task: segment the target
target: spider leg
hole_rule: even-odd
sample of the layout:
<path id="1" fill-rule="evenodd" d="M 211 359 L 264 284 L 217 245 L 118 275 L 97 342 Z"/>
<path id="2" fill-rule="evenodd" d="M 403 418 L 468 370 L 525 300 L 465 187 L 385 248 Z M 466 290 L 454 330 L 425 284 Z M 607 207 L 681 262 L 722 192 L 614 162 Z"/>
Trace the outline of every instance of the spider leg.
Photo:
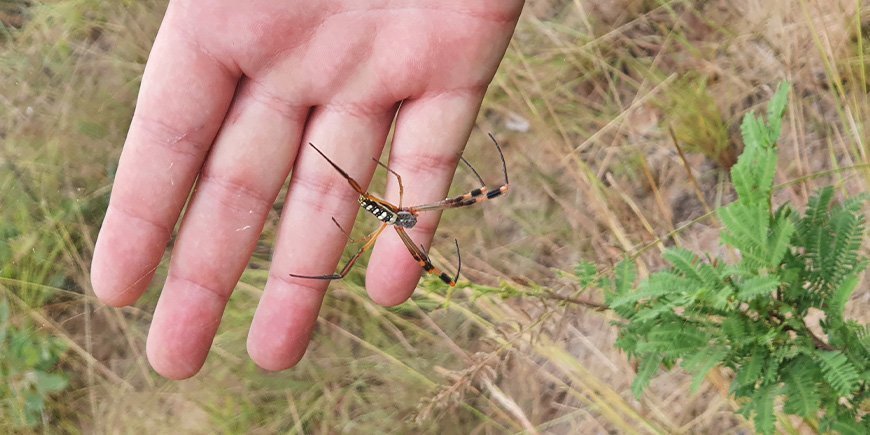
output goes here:
<path id="1" fill-rule="evenodd" d="M 352 266 L 360 259 L 363 254 L 373 246 L 377 238 L 387 226 L 387 224 L 382 224 L 377 230 L 365 238 L 366 241 L 353 256 L 338 273 L 327 275 L 311 275 L 289 274 L 291 277 L 307 279 L 330 280 L 335 280 L 344 278 L 349 272 Z"/>
<path id="2" fill-rule="evenodd" d="M 495 198 L 504 194 L 509 190 L 509 185 L 502 185 L 490 191 L 486 185 L 465 194 L 432 203 L 415 206 L 406 208 L 409 211 L 415 212 L 434 211 L 469 206 L 486 200 Z"/>
<path id="3" fill-rule="evenodd" d="M 458 281 L 458 279 L 461 269 L 462 262 L 459 248 L 458 241 L 457 239 L 454 239 L 457 257 L 458 263 L 456 273 L 454 277 L 454 282 Z"/>
<path id="4" fill-rule="evenodd" d="M 372 158 L 376 163 L 395 176 L 398 182 L 399 186 L 399 195 L 398 208 L 402 208 L 402 206 L 404 191 L 403 184 L 401 176 L 387 165 L 374 158 Z"/>
<path id="5" fill-rule="evenodd" d="M 506 164 L 503 153 L 500 146 L 492 134 L 489 135 L 496 147 L 503 167 L 504 179 L 504 184 L 492 189 L 487 187 L 475 169 L 463 157 L 462 159 L 476 175 L 481 182 L 482 187 L 473 190 L 465 194 L 431 203 L 406 208 L 413 212 L 445 210 L 444 209 L 469 206 L 485 200 L 493 199 L 508 192 L 509 188 L 509 182 Z"/>
<path id="6" fill-rule="evenodd" d="M 332 221 L 347 238 L 349 242 L 354 243 L 358 242 L 356 241 L 351 237 L 350 233 L 343 228 L 334 217 L 331 217 Z"/>
<path id="7" fill-rule="evenodd" d="M 347 238 L 349 243 L 353 244 L 362 243 L 368 242 L 378 231 L 377 229 L 373 232 L 366 236 L 360 239 L 353 239 L 349 232 L 342 227 L 333 216 L 332 218 L 331 218 L 333 222 Z"/>
<path id="8" fill-rule="evenodd" d="M 316 151 L 335 169 L 345 178 L 350 185 L 356 192 L 362 196 L 371 197 L 371 195 L 359 185 L 359 183 L 351 177 L 342 169 L 313 144 L 314 143 L 309 142 L 309 145 Z"/>
<path id="9" fill-rule="evenodd" d="M 492 133 L 488 133 L 488 135 L 495 145 L 499 154 L 502 163 L 505 182 L 504 185 L 509 185 L 506 163 L 502 150 L 498 142 L 495 138 Z"/>
<path id="10" fill-rule="evenodd" d="M 443 272 L 433 264 L 427 254 L 419 247 L 418 247 L 402 227 L 396 226 L 394 228 L 413 257 L 423 269 L 427 273 L 438 276 L 442 281 L 451 286 L 455 286 L 458 278 L 461 267 L 461 257 L 460 257 L 456 275 L 452 277 Z M 458 254 L 458 241 L 455 240 L 457 252 Z"/>
<path id="11" fill-rule="evenodd" d="M 480 183 L 481 186 L 484 186 L 486 184 L 478 172 L 464 157 L 465 156 L 460 156 L 461 161 L 471 170 Z"/>

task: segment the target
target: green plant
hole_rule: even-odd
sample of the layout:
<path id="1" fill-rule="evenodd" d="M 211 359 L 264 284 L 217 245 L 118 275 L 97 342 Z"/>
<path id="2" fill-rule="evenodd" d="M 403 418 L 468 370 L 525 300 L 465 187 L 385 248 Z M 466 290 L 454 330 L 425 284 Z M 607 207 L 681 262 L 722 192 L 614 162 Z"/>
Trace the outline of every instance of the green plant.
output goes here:
<path id="1" fill-rule="evenodd" d="M 65 350 L 63 343 L 53 337 L 38 333 L 32 328 L 13 323 L 10 314 L 9 304 L 5 298 L 0 298 L 0 379 L 4 379 L 0 386 L 0 427 L 4 430 L 16 430 L 39 427 L 45 419 L 46 401 L 49 395 L 64 390 L 68 384 L 66 376 L 55 372 L 57 363 Z"/>
<path id="2" fill-rule="evenodd" d="M 844 311 L 868 262 L 859 252 L 865 232 L 862 210 L 866 194 L 834 205 L 832 188 L 825 188 L 812 197 L 802 217 L 788 203 L 774 210 L 771 201 L 781 123 L 789 87 L 782 84 L 769 106 L 767 123 L 750 113 L 745 117 L 741 127 L 746 149 L 730 172 L 738 200 L 716 211 L 723 225 L 722 242 L 739 252 L 739 260 L 732 263 L 699 255 L 684 249 L 671 249 L 662 254 L 671 266 L 636 284 L 635 264 L 625 260 L 616 267 L 616 277 L 606 281 L 608 306 L 622 317 L 617 345 L 639 364 L 632 391 L 639 397 L 662 366 L 669 369 L 678 364 L 694 375 L 693 388 L 697 388 L 711 369 L 724 366 L 734 372 L 730 392 L 742 406 L 739 412 L 752 417 L 757 431 L 770 434 L 776 429 L 776 403 L 783 403 L 782 412 L 802 417 L 810 426 L 824 432 L 870 433 L 868 378 L 870 374 L 870 327 L 844 318 Z M 821 312 L 823 316 L 816 331 L 811 318 Z M 586 279 L 593 274 L 588 267 L 577 270 Z"/>
<path id="3" fill-rule="evenodd" d="M 34 207 L 39 201 L 33 187 L 39 184 L 29 180 L 11 155 L 4 143 L 0 148 L 0 202 L 4 205 L 0 210 L 0 433 L 15 432 L 41 427 L 54 412 L 50 396 L 67 388 L 67 377 L 57 365 L 67 348 L 62 341 L 40 330 L 28 315 L 19 315 L 10 308 L 10 304 L 19 309 L 19 313 L 36 312 L 57 293 L 52 289 L 60 289 L 67 276 L 58 266 L 62 257 L 65 242 L 52 219 L 57 219 L 73 207 L 62 205 L 53 210 L 50 219 L 45 219 L 41 212 L 48 216 L 45 208 Z"/>

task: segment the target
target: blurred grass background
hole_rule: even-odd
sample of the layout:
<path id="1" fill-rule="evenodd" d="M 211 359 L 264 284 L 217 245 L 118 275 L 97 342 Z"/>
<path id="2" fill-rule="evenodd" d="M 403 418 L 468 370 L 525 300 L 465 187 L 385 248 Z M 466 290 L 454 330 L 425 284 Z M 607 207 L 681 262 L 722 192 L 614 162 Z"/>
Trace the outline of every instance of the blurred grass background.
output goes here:
<path id="1" fill-rule="evenodd" d="M 631 397 L 632 364 L 613 347 L 612 316 L 577 302 L 601 300 L 597 293 L 578 295 L 579 285 L 569 272 L 582 260 L 610 265 L 627 253 L 638 257 L 642 273 L 661 267 L 660 248 L 677 244 L 701 252 L 719 252 L 717 222 L 706 213 L 734 197 L 724 184 L 741 148 L 738 126 L 742 115 L 763 106 L 781 80 L 794 84 L 781 146 L 778 200 L 802 206 L 816 186 L 835 184 L 842 196 L 869 190 L 870 4 L 861 0 L 718 0 L 696 1 L 608 0 L 529 0 L 507 54 L 487 96 L 465 156 L 490 180 L 500 176 L 484 132 L 493 132 L 504 146 L 512 181 L 511 195 L 491 204 L 445 214 L 432 257 L 452 265 L 452 237 L 462 241 L 464 280 L 474 282 L 447 295 L 441 284 L 425 279 L 411 301 L 391 310 L 372 304 L 361 286 L 364 268 L 357 267 L 349 279 L 331 285 L 310 350 L 298 368 L 280 373 L 262 373 L 246 358 L 244 338 L 269 267 L 271 244 L 281 204 L 276 204 L 256 253 L 233 295 L 204 371 L 186 382 L 165 381 L 150 370 L 144 357 L 144 340 L 165 270 L 159 272 L 152 290 L 132 308 L 112 309 L 97 303 L 89 286 L 89 262 L 149 49 L 166 1 L 0 0 L 0 353 L 0 432 L 105 432 L 478 433 L 744 433 L 752 429 L 726 396 L 729 373 L 713 373 L 698 393 L 689 392 L 690 379 L 678 372 L 658 376 L 641 401 Z M 865 287 L 851 302 L 851 316 L 867 321 L 870 294 Z M 460 169 L 452 189 L 458 194 L 474 184 L 474 178 Z"/>

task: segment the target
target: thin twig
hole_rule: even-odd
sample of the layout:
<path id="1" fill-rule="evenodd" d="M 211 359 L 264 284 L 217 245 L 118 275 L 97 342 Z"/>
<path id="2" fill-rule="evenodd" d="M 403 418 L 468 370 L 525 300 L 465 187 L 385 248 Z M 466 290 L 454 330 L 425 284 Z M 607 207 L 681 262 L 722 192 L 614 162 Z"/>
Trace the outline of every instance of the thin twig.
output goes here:
<path id="1" fill-rule="evenodd" d="M 705 212 L 709 213 L 711 209 L 704 196 L 699 184 L 695 178 L 682 149 L 679 144 L 673 127 L 669 125 L 668 128 L 673 144 L 677 151 L 683 164 L 686 173 L 687 173 L 689 180 L 693 187 L 696 195 L 704 208 Z"/>
<path id="2" fill-rule="evenodd" d="M 564 302 L 585 306 L 589 308 L 595 309 L 597 311 L 605 311 L 611 308 L 608 305 L 587 300 L 578 298 L 574 298 L 560 295 L 555 293 L 551 291 L 546 292 L 548 298 L 558 300 Z"/>

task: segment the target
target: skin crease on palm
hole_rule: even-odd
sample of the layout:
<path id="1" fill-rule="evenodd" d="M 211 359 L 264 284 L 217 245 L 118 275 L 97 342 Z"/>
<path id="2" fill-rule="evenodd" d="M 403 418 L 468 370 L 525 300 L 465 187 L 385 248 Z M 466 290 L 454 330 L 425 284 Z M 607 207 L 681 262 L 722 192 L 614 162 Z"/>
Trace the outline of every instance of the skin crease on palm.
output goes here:
<path id="1" fill-rule="evenodd" d="M 287 177 L 293 172 L 278 230 L 270 273 L 248 335 L 248 354 L 261 368 L 278 371 L 294 366 L 304 354 L 329 282 L 292 278 L 290 274 L 329 274 L 335 270 L 347 240 L 329 217 L 350 229 L 358 210 L 354 190 L 305 143 L 313 142 L 364 186 L 368 184 L 395 116 L 396 130 L 388 164 L 404 178 L 405 205 L 444 199 L 487 87 L 501 61 L 523 5 L 523 0 L 384 0 L 376 1 L 176 0 L 169 5 L 145 69 L 135 113 L 122 152 L 107 213 L 97 241 L 92 267 L 93 289 L 102 302 L 116 307 L 134 303 L 149 286 L 186 201 L 194 189 L 172 249 L 168 273 L 154 314 L 146 345 L 148 359 L 156 371 L 167 378 L 182 379 L 195 375 L 204 363 L 228 300 L 255 247 L 267 215 Z M 402 304 L 414 290 L 422 272 L 395 233 L 385 232 L 374 248 L 366 273 L 366 288 L 374 302 L 385 305 Z M 428 212 L 409 234 L 428 249 L 440 215 Z M 385 199 L 396 203 L 399 186 L 389 177 Z"/>

